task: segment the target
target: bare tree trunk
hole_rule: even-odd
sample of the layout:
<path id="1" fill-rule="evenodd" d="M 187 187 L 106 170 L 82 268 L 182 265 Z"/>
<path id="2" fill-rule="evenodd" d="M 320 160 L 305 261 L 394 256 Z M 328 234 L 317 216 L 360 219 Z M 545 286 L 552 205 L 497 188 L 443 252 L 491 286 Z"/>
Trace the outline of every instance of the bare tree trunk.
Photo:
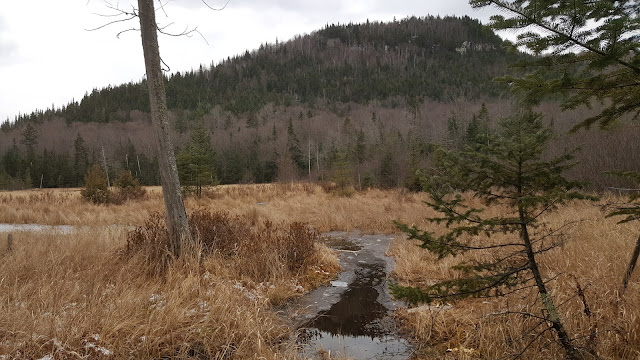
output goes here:
<path id="1" fill-rule="evenodd" d="M 522 207 L 519 205 L 520 231 L 520 236 L 524 243 L 530 270 L 531 270 L 546 313 L 546 317 L 557 335 L 561 345 L 565 352 L 567 359 L 574 360 L 579 360 L 581 357 L 574 345 L 561 320 L 556 306 L 553 301 L 551 294 L 549 294 L 539 269 L 528 232 L 528 228 L 525 221 L 525 216 Z"/>
<path id="2" fill-rule="evenodd" d="M 157 24 L 155 18 L 154 0 L 138 0 L 139 14 L 147 82 L 149 93 L 151 116 L 156 135 L 160 173 L 166 212 L 166 218 L 170 241 L 170 252 L 177 257 L 194 243 L 189 228 L 179 181 L 174 151 L 170 136 L 166 96 L 157 36 Z"/>
<path id="3" fill-rule="evenodd" d="M 623 289 L 627 290 L 626 289 L 629 281 L 637 262 L 638 258 L 640 254 L 640 235 L 637 240 L 635 248 L 629 263 L 623 279 Z"/>
<path id="4" fill-rule="evenodd" d="M 102 146 L 101 144 L 103 163 L 103 165 L 107 180 L 108 184 L 109 189 L 110 187 L 110 180 L 108 172 L 108 170 L 105 153 L 103 144 Z"/>

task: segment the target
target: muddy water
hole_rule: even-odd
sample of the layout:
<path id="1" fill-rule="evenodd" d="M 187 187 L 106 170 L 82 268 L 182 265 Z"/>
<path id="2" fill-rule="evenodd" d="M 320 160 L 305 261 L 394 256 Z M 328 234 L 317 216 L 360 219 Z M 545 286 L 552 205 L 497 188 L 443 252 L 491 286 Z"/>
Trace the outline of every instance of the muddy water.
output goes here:
<path id="1" fill-rule="evenodd" d="M 411 348 L 407 341 L 399 336 L 391 315 L 397 304 L 388 293 L 387 278 L 393 267 L 393 259 L 384 255 L 393 237 L 382 235 L 362 235 L 355 233 L 332 232 L 324 235 L 330 238 L 329 245 L 335 244 L 338 249 L 351 249 L 341 251 L 340 261 L 343 271 L 331 287 L 317 289 L 304 298 L 298 317 L 301 323 L 299 341 L 302 355 L 308 359 L 323 359 L 328 355 L 332 358 L 343 356 L 354 359 L 407 359 L 411 353 Z"/>

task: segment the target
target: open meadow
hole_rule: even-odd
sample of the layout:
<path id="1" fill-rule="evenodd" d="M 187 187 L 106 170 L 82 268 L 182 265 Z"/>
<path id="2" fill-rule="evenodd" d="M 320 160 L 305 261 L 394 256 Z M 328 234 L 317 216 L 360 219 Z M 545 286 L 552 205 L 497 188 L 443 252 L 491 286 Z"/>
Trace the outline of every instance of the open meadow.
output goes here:
<path id="1" fill-rule="evenodd" d="M 424 203 L 427 194 L 395 190 L 366 190 L 345 198 L 328 193 L 319 184 L 222 185 L 208 190 L 201 199 L 189 197 L 185 205 L 202 239 L 211 233 L 218 234 L 205 242 L 199 264 L 187 266 L 178 259 L 158 273 L 150 262 L 154 236 L 159 236 L 157 213 L 164 210 L 160 188 L 147 188 L 146 198 L 117 205 L 95 205 L 82 200 L 78 190 L 39 190 L 0 192 L 0 223 L 30 223 L 79 226 L 75 231 L 46 233 L 13 232 L 12 250 L 6 248 L 7 233 L 0 234 L 0 359 L 157 358 L 296 359 L 295 329 L 279 311 L 284 303 L 327 281 L 339 271 L 336 254 L 321 243 L 317 233 L 334 230 L 358 230 L 368 233 L 399 233 L 392 221 L 397 220 L 423 228 L 432 226 L 425 218 L 433 215 Z M 616 199 L 605 196 L 598 203 L 574 202 L 547 217 L 550 226 L 572 223 L 563 229 L 563 246 L 540 256 L 541 267 L 560 308 L 560 313 L 569 331 L 589 359 L 637 359 L 640 353 L 640 283 L 635 273 L 626 292 L 621 293 L 621 280 L 640 228 L 635 222 L 617 226 L 616 219 L 605 219 L 600 204 Z M 481 298 L 397 310 L 396 317 L 409 337 L 414 339 L 415 359 L 467 359 L 506 358 L 527 348 L 523 358 L 534 359 L 562 358 L 562 351 L 547 330 L 529 348 L 536 319 L 522 314 L 539 313 L 541 306 L 536 292 L 526 290 L 498 298 Z M 398 235 L 389 252 L 397 263 L 392 276 L 403 285 L 426 285 L 457 274 L 448 269 L 459 257 L 439 260 Z M 142 226 L 135 233 L 128 233 L 135 226 Z"/>

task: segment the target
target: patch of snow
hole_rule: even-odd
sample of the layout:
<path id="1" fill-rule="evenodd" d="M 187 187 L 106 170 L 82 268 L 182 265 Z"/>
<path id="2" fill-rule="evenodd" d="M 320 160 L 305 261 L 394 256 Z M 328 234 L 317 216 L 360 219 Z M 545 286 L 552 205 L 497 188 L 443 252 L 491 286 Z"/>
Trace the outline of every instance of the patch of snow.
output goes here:
<path id="1" fill-rule="evenodd" d="M 54 359 L 53 356 L 54 355 L 48 354 L 43 357 L 37 360 L 52 360 Z"/>
<path id="2" fill-rule="evenodd" d="M 450 310 L 453 308 L 452 305 L 448 304 L 443 304 L 445 305 L 426 305 L 420 306 L 413 308 L 407 310 L 408 313 L 412 313 L 426 311 L 441 311 Z"/>
<path id="3" fill-rule="evenodd" d="M 165 304 L 165 296 L 160 294 L 152 294 L 149 299 L 150 304 L 151 302 L 151 307 L 160 310 L 164 308 Z"/>
<path id="4" fill-rule="evenodd" d="M 251 291 L 239 282 L 236 281 L 233 286 L 233 288 L 239 290 L 246 297 L 251 300 L 257 300 L 255 299 L 261 297 L 257 292 Z"/>
<path id="5" fill-rule="evenodd" d="M 92 343 L 87 343 L 85 346 L 86 349 L 95 351 L 96 352 L 103 355 L 104 356 L 110 356 L 114 354 L 109 350 L 100 346 L 98 346 Z"/>
<path id="6" fill-rule="evenodd" d="M 344 288 L 348 287 L 348 284 L 346 282 L 342 281 L 331 281 L 331 286 L 336 287 Z"/>

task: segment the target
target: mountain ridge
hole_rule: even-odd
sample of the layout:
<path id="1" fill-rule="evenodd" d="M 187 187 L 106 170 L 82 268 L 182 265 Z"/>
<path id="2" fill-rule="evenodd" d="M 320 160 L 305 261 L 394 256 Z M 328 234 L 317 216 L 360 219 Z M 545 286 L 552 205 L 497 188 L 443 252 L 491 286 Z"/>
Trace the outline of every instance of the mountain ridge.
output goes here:
<path id="1" fill-rule="evenodd" d="M 477 99 L 481 97 L 499 98 L 507 96 L 504 85 L 493 83 L 491 79 L 506 72 L 509 54 L 502 48 L 503 40 L 477 20 L 466 17 L 425 17 L 410 17 L 390 23 L 368 22 L 360 24 L 326 25 L 323 29 L 283 42 L 262 45 L 257 49 L 224 60 L 208 67 L 201 65 L 198 69 L 170 74 L 166 82 L 168 106 L 172 110 L 206 110 L 217 105 L 236 115 L 258 111 L 268 103 L 288 105 L 303 103 L 312 107 L 316 101 L 364 104 L 373 100 L 382 101 L 394 96 L 405 102 L 417 103 L 426 98 L 438 101 L 452 101 L 458 98 Z M 74 101 L 57 109 L 37 110 L 32 113 L 18 116 L 14 123 L 6 122 L 1 127 L 6 130 L 24 121 L 38 121 L 55 116 L 63 117 L 68 122 L 104 122 L 129 120 L 127 112 L 137 110 L 148 112 L 148 98 L 145 84 L 143 80 L 93 90 L 78 101 Z"/>

